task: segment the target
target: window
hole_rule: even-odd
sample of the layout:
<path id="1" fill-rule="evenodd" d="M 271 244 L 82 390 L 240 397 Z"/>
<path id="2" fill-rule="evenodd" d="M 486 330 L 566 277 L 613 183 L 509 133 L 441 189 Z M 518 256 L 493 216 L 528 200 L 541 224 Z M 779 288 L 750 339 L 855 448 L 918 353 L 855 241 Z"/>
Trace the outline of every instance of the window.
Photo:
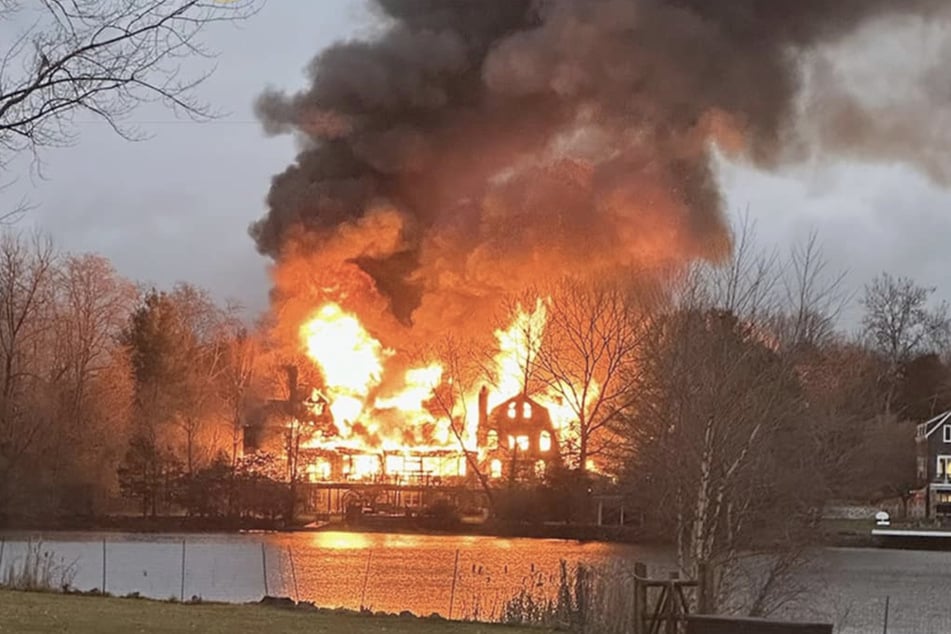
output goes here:
<path id="1" fill-rule="evenodd" d="M 530 403 L 526 401 L 522 403 L 522 417 L 525 419 L 530 419 L 532 416 L 532 408 Z"/>
<path id="2" fill-rule="evenodd" d="M 535 475 L 540 478 L 545 476 L 546 464 L 543 460 L 539 460 L 535 462 L 534 469 Z"/>
<path id="3" fill-rule="evenodd" d="M 490 463 L 490 477 L 493 479 L 497 479 L 501 478 L 502 474 L 502 462 L 498 459 L 493 459 Z"/>
<path id="4" fill-rule="evenodd" d="M 943 480 L 951 476 L 951 456 L 947 455 L 941 455 L 937 457 L 936 478 Z"/>
<path id="5" fill-rule="evenodd" d="M 530 443 L 528 435 L 520 435 L 515 439 L 519 450 L 523 452 L 527 452 L 530 447 Z"/>
<path id="6" fill-rule="evenodd" d="M 491 450 L 498 449 L 499 441 L 499 436 L 497 431 L 493 429 L 488 431 L 487 438 L 487 449 Z"/>
<path id="7" fill-rule="evenodd" d="M 951 443 L 951 424 L 945 424 L 943 427 L 943 441 L 946 443 Z"/>
<path id="8" fill-rule="evenodd" d="M 515 437 L 509 434 L 508 439 L 508 447 L 511 451 L 512 450 L 514 449 L 516 444 Z"/>
<path id="9" fill-rule="evenodd" d="M 547 452 L 551 450 L 552 446 L 552 438 L 550 432 L 546 431 L 541 431 L 539 438 L 539 451 L 543 452 Z"/>
<path id="10" fill-rule="evenodd" d="M 515 418 L 516 414 L 516 403 L 513 402 L 509 404 L 508 409 L 508 418 L 513 419 Z"/>

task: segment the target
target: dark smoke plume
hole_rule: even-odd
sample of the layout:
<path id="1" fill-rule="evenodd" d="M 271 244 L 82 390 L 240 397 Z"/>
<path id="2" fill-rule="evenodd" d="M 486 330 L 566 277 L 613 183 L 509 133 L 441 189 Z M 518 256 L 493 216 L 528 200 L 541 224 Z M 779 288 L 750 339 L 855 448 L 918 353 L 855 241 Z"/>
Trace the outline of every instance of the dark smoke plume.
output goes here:
<path id="1" fill-rule="evenodd" d="M 949 3 L 937 0 L 375 0 L 387 26 L 375 41 L 342 43 L 325 50 L 309 64 L 310 88 L 295 95 L 266 92 L 256 106 L 268 133 L 297 132 L 305 144 L 295 163 L 274 179 L 268 199 L 269 213 L 250 229 L 260 251 L 275 259 L 277 299 L 294 294 L 373 298 L 388 317 L 429 328 L 481 318 L 485 302 L 542 274 L 595 272 L 722 257 L 729 252 L 730 238 L 712 162 L 713 149 L 767 168 L 789 158 L 795 139 L 796 108 L 803 82 L 802 59 L 818 47 L 834 43 L 874 19 L 926 14 Z M 850 130 L 844 138 L 862 138 L 861 131 Z"/>

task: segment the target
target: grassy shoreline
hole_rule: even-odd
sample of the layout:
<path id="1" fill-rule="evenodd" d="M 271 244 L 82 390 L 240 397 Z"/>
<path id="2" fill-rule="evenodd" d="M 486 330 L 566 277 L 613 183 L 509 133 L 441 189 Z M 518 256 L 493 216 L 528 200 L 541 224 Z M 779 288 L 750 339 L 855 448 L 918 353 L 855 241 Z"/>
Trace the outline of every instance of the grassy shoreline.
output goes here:
<path id="1" fill-rule="evenodd" d="M 48 633 L 91 634 L 125 634 L 129 632 L 164 634 L 183 632 L 201 632 L 211 634 L 230 634 L 272 632 L 310 634 L 330 633 L 349 634 L 383 632 L 390 634 L 466 634 L 543 633 L 550 630 L 531 629 L 489 624 L 454 622 L 433 618 L 419 618 L 404 616 L 370 616 L 350 612 L 316 609 L 291 609 L 255 604 L 184 604 L 143 599 L 132 599 L 85 595 L 0 590 L 0 633 L 44 634 Z"/>

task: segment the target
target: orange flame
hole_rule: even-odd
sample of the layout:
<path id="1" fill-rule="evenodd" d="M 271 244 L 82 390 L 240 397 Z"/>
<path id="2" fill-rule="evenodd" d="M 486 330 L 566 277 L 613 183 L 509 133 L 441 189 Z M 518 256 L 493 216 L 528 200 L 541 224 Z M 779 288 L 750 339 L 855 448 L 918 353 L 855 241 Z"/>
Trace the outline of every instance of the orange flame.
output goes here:
<path id="1" fill-rule="evenodd" d="M 320 369 L 324 379 L 323 392 L 330 402 L 330 410 L 341 433 L 341 438 L 311 442 L 309 448 L 347 453 L 342 475 L 351 479 L 369 479 L 385 474 L 427 473 L 444 477 L 465 475 L 466 463 L 448 413 L 435 414 L 426 406 L 442 383 L 454 378 L 444 376 L 444 367 L 438 360 L 404 370 L 400 381 L 387 380 L 385 391 L 383 379 L 387 361 L 397 355 L 368 332 L 357 316 L 331 302 L 321 306 L 301 328 L 300 333 L 308 356 Z M 497 351 L 493 358 L 492 378 L 496 389 L 491 392 L 489 407 L 493 408 L 506 399 L 529 388 L 527 382 L 541 349 L 547 318 L 547 299 L 540 299 L 528 310 L 518 305 L 509 327 L 496 330 Z M 575 413 L 553 387 L 531 396 L 548 410 L 556 430 L 563 436 L 569 434 Z M 478 387 L 467 394 L 452 415 L 467 422 L 467 429 L 462 431 L 464 450 L 476 451 Z M 330 479 L 331 465 L 322 457 L 308 470 L 314 478 Z"/>

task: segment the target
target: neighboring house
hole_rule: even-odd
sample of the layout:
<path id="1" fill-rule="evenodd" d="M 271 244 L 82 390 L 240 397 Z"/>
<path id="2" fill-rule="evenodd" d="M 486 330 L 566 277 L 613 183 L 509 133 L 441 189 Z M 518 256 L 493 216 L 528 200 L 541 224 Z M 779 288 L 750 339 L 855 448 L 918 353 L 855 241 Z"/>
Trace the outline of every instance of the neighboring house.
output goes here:
<path id="1" fill-rule="evenodd" d="M 951 410 L 918 425 L 916 433 L 917 459 L 917 480 L 924 496 L 926 516 L 930 518 L 951 518 Z"/>

